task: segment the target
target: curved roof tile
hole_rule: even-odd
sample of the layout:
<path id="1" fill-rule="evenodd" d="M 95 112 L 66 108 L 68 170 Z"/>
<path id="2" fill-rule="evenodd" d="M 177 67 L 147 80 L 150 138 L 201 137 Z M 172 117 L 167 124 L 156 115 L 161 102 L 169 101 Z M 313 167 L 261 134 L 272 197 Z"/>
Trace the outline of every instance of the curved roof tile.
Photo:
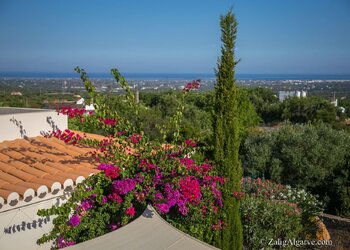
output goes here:
<path id="1" fill-rule="evenodd" d="M 24 139 L 19 139 L 12 141 L 5 141 L 0 144 L 0 212 L 10 209 L 17 205 L 20 201 L 29 202 L 35 197 L 43 198 L 50 193 L 54 194 L 63 189 L 69 188 L 80 183 L 91 174 L 95 174 L 99 172 L 96 168 L 91 157 L 88 153 L 92 149 L 84 147 L 69 145 L 55 138 L 48 138 L 40 137 Z M 103 140 L 103 136 L 87 134 L 88 138 Z"/>

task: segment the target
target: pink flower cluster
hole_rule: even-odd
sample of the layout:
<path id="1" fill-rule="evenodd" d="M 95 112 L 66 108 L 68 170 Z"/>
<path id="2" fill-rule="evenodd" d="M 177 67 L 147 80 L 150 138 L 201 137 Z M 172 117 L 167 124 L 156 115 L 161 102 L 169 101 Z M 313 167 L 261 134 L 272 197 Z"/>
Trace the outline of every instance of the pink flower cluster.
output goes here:
<path id="1" fill-rule="evenodd" d="M 238 200 L 242 199 L 243 196 L 244 198 L 245 193 L 243 192 L 233 191 L 233 196 Z"/>
<path id="2" fill-rule="evenodd" d="M 118 122 L 116 119 L 112 118 L 99 118 L 99 121 L 104 124 L 109 126 L 113 126 L 112 127 L 116 125 Z"/>
<path id="3" fill-rule="evenodd" d="M 144 171 L 155 169 L 155 165 L 147 158 L 144 158 L 143 160 L 142 158 L 139 164 L 139 168 L 140 166 L 143 170 Z"/>
<path id="4" fill-rule="evenodd" d="M 197 145 L 194 141 L 190 140 L 186 140 L 184 141 L 186 146 L 189 147 L 196 147 Z"/>
<path id="5" fill-rule="evenodd" d="M 218 219 L 217 223 L 213 225 L 212 224 L 212 228 L 214 231 L 218 231 L 223 229 L 224 227 L 224 221 L 223 221 L 219 219 Z"/>
<path id="6" fill-rule="evenodd" d="M 85 114 L 86 110 L 83 108 L 79 108 L 65 107 L 66 106 L 62 107 L 59 111 L 58 109 L 58 114 L 60 113 L 66 115 L 68 115 L 69 118 L 81 117 Z"/>
<path id="7" fill-rule="evenodd" d="M 64 237 L 59 237 L 57 240 L 57 245 L 59 249 L 74 245 L 76 243 L 73 241 L 68 241 L 63 238 Z"/>
<path id="8" fill-rule="evenodd" d="M 136 144 L 142 139 L 142 136 L 140 134 L 134 133 L 136 134 L 133 134 L 130 138 L 131 143 Z"/>
<path id="9" fill-rule="evenodd" d="M 201 79 L 200 81 L 199 79 L 188 83 L 187 84 L 183 90 L 184 92 L 188 92 L 192 90 L 198 89 L 200 84 Z"/>
<path id="10" fill-rule="evenodd" d="M 97 169 L 102 170 L 103 170 L 106 176 L 112 179 L 118 178 L 120 170 L 118 166 L 114 166 L 113 164 L 109 164 L 101 163 L 98 167 Z"/>
<path id="11" fill-rule="evenodd" d="M 269 180 L 262 180 L 259 178 L 253 179 L 249 177 L 247 178 L 242 178 L 241 183 L 242 190 L 248 193 L 254 194 L 256 196 L 262 196 L 269 199 L 272 197 L 275 197 L 282 193 L 286 192 L 285 186 L 273 182 Z"/>
<path id="12" fill-rule="evenodd" d="M 134 189 L 137 183 L 134 179 L 128 178 L 121 180 L 117 180 L 113 182 L 112 187 L 113 185 L 113 189 L 117 194 L 121 195 L 124 195 L 128 193 Z"/>
<path id="13" fill-rule="evenodd" d="M 122 197 L 117 194 L 113 192 L 114 193 L 112 193 L 107 196 L 109 200 L 119 203 L 122 203 L 123 201 Z"/>
<path id="14" fill-rule="evenodd" d="M 74 145 L 78 143 L 82 138 L 80 135 L 73 132 L 67 129 L 62 132 L 61 130 L 53 131 L 51 135 L 65 142 L 66 143 L 70 143 Z"/>
<path id="15" fill-rule="evenodd" d="M 195 165 L 194 161 L 191 159 L 187 157 L 185 157 L 180 159 L 180 164 L 181 164 L 186 167 L 186 168 L 188 171 L 193 170 L 198 173 L 204 173 L 204 174 L 209 172 L 212 168 L 210 164 L 204 163 L 201 165 Z"/>
<path id="16" fill-rule="evenodd" d="M 200 185 L 198 181 L 195 177 L 191 176 L 188 176 L 181 180 L 180 181 L 180 190 L 181 192 L 188 201 L 195 204 L 198 203 L 200 198 L 201 198 L 201 194 Z"/>
<path id="17" fill-rule="evenodd" d="M 94 205 L 94 201 L 90 199 L 85 199 L 85 200 L 81 202 L 80 206 L 77 208 L 83 211 L 87 211 L 91 209 Z"/>
<path id="18" fill-rule="evenodd" d="M 187 215 L 188 209 L 186 205 L 187 200 L 186 199 L 184 195 L 180 193 L 180 191 L 174 188 L 168 183 L 164 184 L 164 189 L 165 197 L 163 196 L 161 192 L 158 191 L 155 195 L 155 205 L 158 209 L 158 210 L 161 214 L 165 214 L 169 213 L 171 208 L 175 206 L 177 206 L 179 210 L 179 212 L 183 215 Z"/>
<path id="19" fill-rule="evenodd" d="M 126 209 L 125 214 L 130 216 L 133 217 L 134 217 L 135 213 L 135 211 L 134 207 L 130 207 Z"/>
<path id="20" fill-rule="evenodd" d="M 69 220 L 70 225 L 74 227 L 80 224 L 80 217 L 77 215 L 73 215 Z"/>

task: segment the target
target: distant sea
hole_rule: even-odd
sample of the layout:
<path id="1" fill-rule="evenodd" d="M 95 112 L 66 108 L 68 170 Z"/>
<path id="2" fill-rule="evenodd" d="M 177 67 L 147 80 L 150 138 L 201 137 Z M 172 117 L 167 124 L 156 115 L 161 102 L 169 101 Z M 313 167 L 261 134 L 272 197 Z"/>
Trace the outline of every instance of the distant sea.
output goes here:
<path id="1" fill-rule="evenodd" d="M 329 75 L 315 74 L 236 74 L 236 78 L 239 80 L 350 80 L 350 75 L 335 75 L 327 74 Z M 214 74 L 196 73 L 182 73 L 184 74 L 176 73 L 123 73 L 123 75 L 126 79 L 133 80 L 191 80 L 193 79 L 212 80 L 216 79 Z M 52 73 L 32 72 L 28 73 L 24 72 L 0 72 L 0 77 L 17 78 L 79 78 L 78 74 L 74 73 Z M 102 78 L 107 79 L 113 77 L 109 74 L 103 73 L 91 73 L 88 75 L 92 78 Z"/>

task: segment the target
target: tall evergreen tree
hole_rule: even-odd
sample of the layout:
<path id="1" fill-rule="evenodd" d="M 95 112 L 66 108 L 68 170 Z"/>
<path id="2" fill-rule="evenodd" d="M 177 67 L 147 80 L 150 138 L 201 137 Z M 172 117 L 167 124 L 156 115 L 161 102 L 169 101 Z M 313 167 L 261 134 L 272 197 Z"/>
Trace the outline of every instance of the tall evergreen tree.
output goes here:
<path id="1" fill-rule="evenodd" d="M 240 137 L 243 126 L 241 116 L 242 112 L 239 108 L 239 100 L 238 89 L 235 83 L 235 66 L 239 62 L 235 60 L 235 44 L 237 29 L 237 22 L 232 12 L 230 11 L 220 18 L 221 34 L 222 47 L 221 48 L 221 56 L 218 60 L 216 75 L 217 80 L 215 88 L 214 127 L 214 158 L 220 175 L 224 176 L 228 180 L 224 186 L 223 195 L 223 208 L 220 216 L 224 223 L 224 228 L 221 232 L 221 237 L 216 240 L 216 245 L 222 249 L 232 249 L 237 250 L 242 249 L 242 228 L 239 210 L 240 203 L 232 195 L 232 191 L 240 191 L 240 182 L 242 175 L 242 169 L 239 157 L 239 149 L 241 141 Z"/>

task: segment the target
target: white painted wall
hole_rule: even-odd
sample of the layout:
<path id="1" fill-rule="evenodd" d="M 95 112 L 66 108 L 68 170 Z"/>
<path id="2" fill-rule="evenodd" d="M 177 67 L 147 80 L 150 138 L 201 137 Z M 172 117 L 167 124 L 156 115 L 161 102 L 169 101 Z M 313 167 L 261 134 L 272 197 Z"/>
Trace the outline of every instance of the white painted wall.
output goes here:
<path id="1" fill-rule="evenodd" d="M 55 129 L 64 130 L 68 128 L 68 117 L 65 115 L 58 115 L 56 111 L 52 110 L 29 109 L 25 109 L 15 108 L 16 112 L 6 114 L 0 110 L 0 142 L 7 140 L 11 140 L 28 137 L 33 137 L 37 136 L 42 135 Z M 0 109 L 5 110 L 7 108 L 0 108 Z"/>
<path id="2" fill-rule="evenodd" d="M 66 202 L 70 194 L 66 192 L 62 195 L 63 192 L 59 192 L 61 193 L 49 199 L 17 208 L 0 213 L 0 250 L 38 250 L 43 250 L 50 249 L 53 243 L 46 243 L 42 245 L 37 245 L 36 242 L 44 233 L 48 233 L 53 227 L 52 223 L 53 217 L 44 218 L 37 216 L 38 209 L 49 208 L 54 204 L 61 205 Z"/>

